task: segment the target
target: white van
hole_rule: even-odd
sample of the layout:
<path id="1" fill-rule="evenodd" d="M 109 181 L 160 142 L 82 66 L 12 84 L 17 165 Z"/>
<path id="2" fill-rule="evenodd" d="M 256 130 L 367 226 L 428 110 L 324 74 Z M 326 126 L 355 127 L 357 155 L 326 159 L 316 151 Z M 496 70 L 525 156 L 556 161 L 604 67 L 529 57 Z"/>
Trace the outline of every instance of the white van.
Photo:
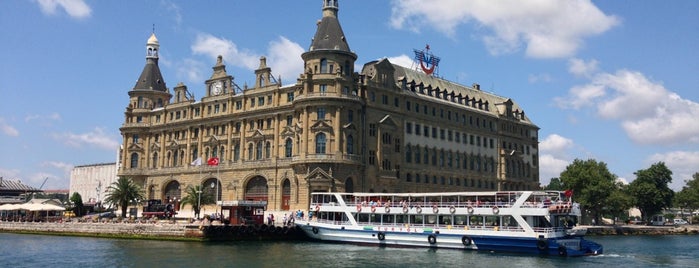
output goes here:
<path id="1" fill-rule="evenodd" d="M 661 226 L 665 225 L 665 220 L 663 215 L 653 215 L 651 219 L 651 225 L 656 226 Z"/>
<path id="2" fill-rule="evenodd" d="M 674 225 L 684 225 L 689 223 L 686 220 L 682 219 L 674 219 L 673 221 Z"/>

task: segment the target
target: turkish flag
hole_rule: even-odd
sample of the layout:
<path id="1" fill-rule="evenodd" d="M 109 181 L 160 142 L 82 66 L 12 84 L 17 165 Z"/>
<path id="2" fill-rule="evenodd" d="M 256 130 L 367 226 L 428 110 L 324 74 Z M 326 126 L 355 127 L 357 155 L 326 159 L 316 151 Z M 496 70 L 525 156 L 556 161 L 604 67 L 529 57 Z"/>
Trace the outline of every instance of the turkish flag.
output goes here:
<path id="1" fill-rule="evenodd" d="M 207 164 L 210 166 L 218 166 L 219 164 L 219 158 L 217 157 L 212 157 L 207 160 Z"/>
<path id="2" fill-rule="evenodd" d="M 564 192 L 564 193 L 566 197 L 570 198 L 573 194 L 573 190 L 571 189 L 567 190 Z"/>

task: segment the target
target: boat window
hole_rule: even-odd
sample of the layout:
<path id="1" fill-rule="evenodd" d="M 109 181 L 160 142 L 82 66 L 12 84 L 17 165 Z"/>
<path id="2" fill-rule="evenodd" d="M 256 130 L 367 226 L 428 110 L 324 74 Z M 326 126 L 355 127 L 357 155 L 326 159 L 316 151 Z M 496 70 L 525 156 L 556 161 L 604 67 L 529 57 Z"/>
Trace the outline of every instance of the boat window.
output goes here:
<path id="1" fill-rule="evenodd" d="M 423 225 L 424 223 L 424 216 L 420 215 L 410 215 L 410 223 L 412 224 Z"/>
<path id="2" fill-rule="evenodd" d="M 490 227 L 496 226 L 500 226 L 500 216 L 486 216 L 485 222 L 486 226 L 492 226 Z"/>
<path id="3" fill-rule="evenodd" d="M 463 215 L 456 215 L 458 216 L 454 216 L 454 225 L 466 225 L 467 223 L 467 216 Z"/>
<path id="4" fill-rule="evenodd" d="M 534 219 L 532 227 L 547 228 L 551 227 L 551 225 L 549 221 L 543 216 L 535 216 Z"/>
<path id="5" fill-rule="evenodd" d="M 436 224 L 437 220 L 436 216 L 434 215 L 427 215 L 426 218 L 425 224 Z"/>
<path id="6" fill-rule="evenodd" d="M 382 224 L 387 224 L 389 225 L 394 223 L 394 215 L 390 214 L 383 214 L 382 219 Z"/>
<path id="7" fill-rule="evenodd" d="M 370 220 L 369 214 L 357 213 L 355 217 L 356 217 L 357 222 L 361 224 L 367 224 L 371 221 Z"/>
<path id="8" fill-rule="evenodd" d="M 409 220 L 407 215 L 397 215 L 396 214 L 395 219 L 396 224 L 399 224 L 408 223 L 408 219 Z"/>
<path id="9" fill-rule="evenodd" d="M 470 216 L 469 219 L 469 226 L 476 227 L 481 226 L 481 228 L 484 224 L 484 217 L 482 216 Z"/>
<path id="10" fill-rule="evenodd" d="M 513 217 L 508 215 L 509 216 L 502 216 L 503 227 L 516 228 L 520 227 L 519 226 L 517 222 Z"/>
<path id="11" fill-rule="evenodd" d="M 440 216 L 439 217 L 439 224 L 444 225 L 451 225 L 453 221 L 452 220 L 452 216 L 450 215 L 442 215 Z"/>

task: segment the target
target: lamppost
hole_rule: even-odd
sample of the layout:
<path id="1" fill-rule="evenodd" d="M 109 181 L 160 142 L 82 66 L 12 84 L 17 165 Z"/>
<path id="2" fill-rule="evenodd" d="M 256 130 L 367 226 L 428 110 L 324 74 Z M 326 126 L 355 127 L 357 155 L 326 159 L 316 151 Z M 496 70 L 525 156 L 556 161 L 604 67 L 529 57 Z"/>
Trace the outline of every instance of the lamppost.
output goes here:
<path id="1" fill-rule="evenodd" d="M 212 181 L 211 188 L 215 189 L 214 190 L 215 204 L 215 211 L 214 215 L 218 218 L 217 214 L 218 212 L 218 189 L 217 185 L 218 179 L 216 179 L 213 183 Z"/>
<path id="2" fill-rule="evenodd" d="M 201 204 L 201 199 L 202 189 L 201 185 L 198 186 L 200 186 L 196 192 L 198 196 L 198 202 L 197 207 L 198 209 L 196 215 L 198 220 L 199 218 L 200 220 Z"/>

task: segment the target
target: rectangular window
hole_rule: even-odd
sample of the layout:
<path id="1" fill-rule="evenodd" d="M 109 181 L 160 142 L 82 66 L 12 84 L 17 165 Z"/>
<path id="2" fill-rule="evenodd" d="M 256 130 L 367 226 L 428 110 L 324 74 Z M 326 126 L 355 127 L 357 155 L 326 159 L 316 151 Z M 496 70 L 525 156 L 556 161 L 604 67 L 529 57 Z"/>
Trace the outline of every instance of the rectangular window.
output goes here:
<path id="1" fill-rule="evenodd" d="M 287 95 L 287 100 L 288 102 L 292 102 L 294 99 L 294 92 L 288 92 Z"/>
<path id="2" fill-rule="evenodd" d="M 406 101 L 406 107 L 407 111 L 410 111 L 411 109 L 411 103 L 410 101 Z"/>
<path id="3" fill-rule="evenodd" d="M 445 131 L 444 129 L 440 129 L 440 138 L 441 140 L 445 140 Z"/>
<path id="4" fill-rule="evenodd" d="M 269 118 L 267 120 L 267 128 L 271 128 L 272 126 L 272 120 L 273 119 Z"/>
<path id="5" fill-rule="evenodd" d="M 424 132 L 424 136 L 427 137 L 429 137 L 429 132 L 430 134 L 429 129 L 429 127 L 428 126 L 424 126 L 423 128 Z"/>
<path id="6" fill-rule="evenodd" d="M 382 104 L 387 105 L 388 103 L 388 96 L 386 95 L 382 95 Z"/>
<path id="7" fill-rule="evenodd" d="M 242 109 L 242 101 L 236 101 L 236 110 L 238 110 Z M 198 115 L 198 108 L 196 114 Z"/>
<path id="8" fill-rule="evenodd" d="M 294 116 L 288 115 L 286 118 L 286 124 L 287 126 L 291 126 L 292 125 L 293 117 Z"/>
<path id="9" fill-rule="evenodd" d="M 371 150 L 369 150 L 369 158 L 368 156 L 369 163 L 370 165 L 374 165 L 375 163 L 376 158 L 375 157 L 375 151 Z"/>
<path id="10" fill-rule="evenodd" d="M 369 124 L 369 136 L 373 136 L 372 137 L 376 136 L 377 133 L 376 126 L 375 124 Z"/>
<path id="11" fill-rule="evenodd" d="M 432 127 L 432 138 L 437 138 L 437 129 L 436 127 Z"/>
<path id="12" fill-rule="evenodd" d="M 399 100 L 396 96 L 394 99 L 394 105 L 395 107 L 399 107 Z"/>
<path id="13" fill-rule="evenodd" d="M 322 84 L 321 83 L 320 88 L 319 90 L 321 95 L 324 95 L 327 91 L 327 86 L 326 84 Z"/>
<path id="14" fill-rule="evenodd" d="M 348 122 L 353 122 L 353 116 L 354 118 L 353 111 L 353 110 L 348 110 Z"/>
<path id="15" fill-rule="evenodd" d="M 265 102 L 265 98 L 263 97 L 258 97 L 258 106 L 263 106 Z"/>
<path id="16" fill-rule="evenodd" d="M 215 105 L 214 106 L 214 114 L 218 114 L 220 111 L 220 106 L 221 105 L 217 104 Z M 179 118 L 179 115 L 178 116 Z"/>
<path id="17" fill-rule="evenodd" d="M 406 133 L 408 134 L 412 134 L 412 123 L 408 123 L 410 122 L 406 123 Z"/>
<path id="18" fill-rule="evenodd" d="M 324 120 L 325 118 L 326 111 L 324 107 L 319 107 L 321 108 L 317 108 L 317 120 Z"/>
<path id="19" fill-rule="evenodd" d="M 421 125 L 419 124 L 415 124 L 415 134 L 417 135 L 421 135 Z"/>

